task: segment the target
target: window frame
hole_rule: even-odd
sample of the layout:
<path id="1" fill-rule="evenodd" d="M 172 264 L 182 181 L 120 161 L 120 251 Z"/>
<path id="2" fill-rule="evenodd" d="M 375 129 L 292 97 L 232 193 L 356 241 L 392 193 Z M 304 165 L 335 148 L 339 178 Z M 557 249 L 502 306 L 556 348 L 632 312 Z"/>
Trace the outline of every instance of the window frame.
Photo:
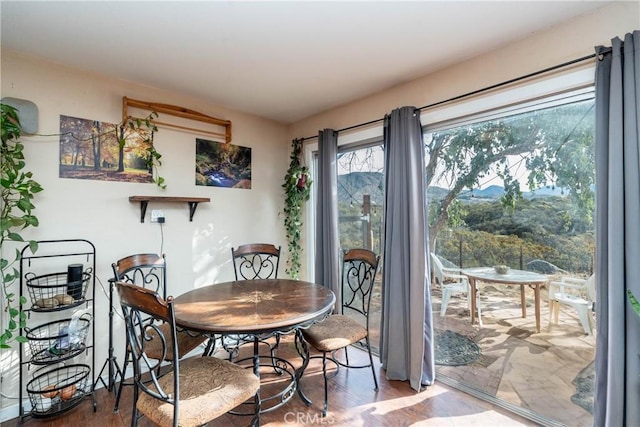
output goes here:
<path id="1" fill-rule="evenodd" d="M 570 99 L 577 100 L 593 97 L 595 78 L 595 63 L 578 63 L 565 69 L 557 70 L 551 74 L 542 74 L 515 82 L 484 92 L 431 108 L 423 107 L 420 118 L 424 134 L 451 127 L 527 111 L 537 109 L 542 105 L 552 106 L 567 103 Z M 383 142 L 383 121 L 360 128 L 338 133 L 338 151 L 365 147 Z M 313 185 L 305 217 L 304 231 L 307 238 L 304 243 L 307 278 L 315 278 L 315 207 L 317 203 L 317 194 Z M 318 142 L 316 138 L 303 147 L 303 158 L 316 182 Z"/>

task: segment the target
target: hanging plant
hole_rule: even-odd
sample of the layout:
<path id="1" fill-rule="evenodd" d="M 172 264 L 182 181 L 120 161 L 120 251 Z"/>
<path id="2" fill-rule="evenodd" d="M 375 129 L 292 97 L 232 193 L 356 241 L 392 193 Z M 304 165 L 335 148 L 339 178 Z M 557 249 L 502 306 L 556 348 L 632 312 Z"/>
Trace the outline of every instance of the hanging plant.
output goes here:
<path id="1" fill-rule="evenodd" d="M 640 301 L 638 300 L 630 289 L 628 289 L 627 292 L 627 296 L 630 303 L 635 312 L 640 316 Z"/>
<path id="2" fill-rule="evenodd" d="M 16 108 L 1 103 L 0 188 L 0 247 L 4 247 L 5 242 L 26 242 L 19 232 L 30 226 L 37 227 L 39 223 L 38 218 L 31 213 L 35 207 L 32 202 L 34 195 L 42 190 L 41 184 L 32 179 L 32 171 L 24 171 L 26 164 L 23 152 L 25 146 L 19 141 L 22 131 Z M 25 313 L 19 311 L 19 306 L 27 302 L 24 296 L 17 298 L 14 292 L 9 291 L 12 284 L 20 277 L 20 273 L 16 266 L 20 256 L 20 250 L 15 251 L 3 250 L 0 260 L 0 270 L 3 284 L 4 310 L 8 315 L 8 321 L 4 331 L 0 336 L 0 348 L 10 348 L 10 344 L 14 339 L 19 342 L 27 342 L 25 337 L 15 335 L 17 331 L 25 326 L 26 319 Z M 31 251 L 35 253 L 38 246 L 36 241 L 28 241 Z"/>
<path id="3" fill-rule="evenodd" d="M 640 302 L 636 297 L 631 290 L 632 289 L 627 289 L 627 296 L 630 303 L 632 307 L 636 313 L 640 318 Z M 640 360 L 640 352 L 638 356 Z"/>
<path id="4" fill-rule="evenodd" d="M 155 148 L 153 141 L 154 134 L 158 129 L 153 120 L 159 116 L 156 112 L 151 112 L 145 119 L 129 117 L 116 128 L 117 138 L 121 153 L 131 133 L 134 133 L 141 137 L 147 152 L 146 165 L 152 176 L 153 181 L 162 189 L 166 189 L 165 179 L 159 175 L 158 169 L 162 164 L 161 159 L 161 155 Z"/>
<path id="5" fill-rule="evenodd" d="M 303 251 L 300 243 L 301 238 L 302 218 L 302 209 L 305 202 L 309 200 L 312 181 L 307 167 L 301 165 L 300 160 L 302 149 L 302 139 L 297 139 L 292 141 L 292 151 L 290 157 L 291 161 L 282 186 L 285 190 L 284 217 L 285 232 L 288 244 L 289 256 L 287 260 L 287 265 L 286 272 L 292 279 L 298 279 L 300 267 L 300 253 Z"/>

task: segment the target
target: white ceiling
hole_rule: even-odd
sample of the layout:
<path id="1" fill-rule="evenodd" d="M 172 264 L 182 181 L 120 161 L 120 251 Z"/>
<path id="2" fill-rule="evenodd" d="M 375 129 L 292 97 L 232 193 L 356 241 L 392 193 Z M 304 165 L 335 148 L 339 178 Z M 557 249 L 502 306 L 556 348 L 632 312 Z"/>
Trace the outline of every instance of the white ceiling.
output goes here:
<path id="1" fill-rule="evenodd" d="M 2 48 L 47 58 L 54 61 L 126 80 L 197 96 L 213 103 L 286 123 L 290 123 L 427 74 L 436 70 L 495 49 L 604 6 L 609 2 L 565 1 L 409 1 L 299 2 L 181 1 L 97 1 L 2 1 L 0 5 Z"/>

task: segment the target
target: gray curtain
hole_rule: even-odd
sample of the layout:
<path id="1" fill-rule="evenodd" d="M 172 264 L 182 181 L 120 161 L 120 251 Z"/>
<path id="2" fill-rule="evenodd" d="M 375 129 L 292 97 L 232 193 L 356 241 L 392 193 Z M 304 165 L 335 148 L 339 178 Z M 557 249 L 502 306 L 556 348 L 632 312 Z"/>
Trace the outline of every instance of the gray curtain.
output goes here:
<path id="1" fill-rule="evenodd" d="M 385 164 L 385 199 L 384 264 L 383 271 L 380 358 L 388 380 L 409 380 L 411 387 L 419 392 L 422 385 L 429 385 L 433 383 L 435 375 L 433 331 L 431 305 L 428 283 L 429 267 L 427 256 L 428 250 L 428 239 L 423 136 L 420 121 L 420 112 L 414 107 L 403 107 L 393 111 L 385 117 L 384 130 Z"/>
<path id="2" fill-rule="evenodd" d="M 339 280 L 340 268 L 339 263 L 340 257 L 339 250 L 337 192 L 337 132 L 331 129 L 325 129 L 319 132 L 318 141 L 318 162 L 317 191 L 315 251 L 315 282 L 330 288 L 336 295 L 336 306 L 340 305 Z"/>
<path id="3" fill-rule="evenodd" d="M 597 191 L 596 254 L 597 304 L 596 382 L 594 404 L 594 426 L 639 426 L 640 420 L 640 317 L 634 313 L 626 297 L 626 290 L 631 289 L 636 296 L 640 296 L 640 156 L 639 143 L 640 125 L 638 117 L 640 110 L 640 30 L 625 36 L 624 43 L 618 38 L 612 39 L 612 48 L 596 47 L 598 58 L 596 69 L 596 167 Z"/>

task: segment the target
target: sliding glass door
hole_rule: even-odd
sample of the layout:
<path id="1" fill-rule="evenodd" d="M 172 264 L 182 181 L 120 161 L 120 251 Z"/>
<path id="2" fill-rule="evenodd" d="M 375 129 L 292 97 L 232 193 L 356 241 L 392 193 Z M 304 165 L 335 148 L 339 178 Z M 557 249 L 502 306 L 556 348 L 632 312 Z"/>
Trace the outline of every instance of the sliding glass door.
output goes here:
<path id="1" fill-rule="evenodd" d="M 444 266 L 452 269 L 485 267 L 492 272 L 495 265 L 506 265 L 513 272 L 520 270 L 539 273 L 548 279 L 539 297 L 541 330 L 536 329 L 534 286 L 507 285 L 499 281 L 484 280 L 478 283 L 477 313 L 482 323 L 471 324 L 469 282 L 462 276 L 432 280 L 431 289 L 436 337 L 437 378 L 524 414 L 544 425 L 591 426 L 592 416 L 595 346 L 594 325 L 598 315 L 592 312 L 595 293 L 586 280 L 593 274 L 595 246 L 594 235 L 595 178 L 594 167 L 594 102 L 592 96 L 583 96 L 531 106 L 524 111 L 499 113 L 486 120 L 469 121 L 440 128 L 425 135 L 430 231 L 430 249 Z"/>
<path id="2" fill-rule="evenodd" d="M 381 143 L 364 147 L 343 149 L 339 152 L 338 165 L 338 213 L 340 245 L 342 249 L 359 248 L 365 248 L 373 251 L 381 256 L 381 260 L 371 301 L 370 326 L 371 347 L 377 354 L 379 346 L 379 336 L 382 270 L 384 266 L 382 255 L 383 212 L 382 208 L 384 199 L 383 150 Z"/>
<path id="3" fill-rule="evenodd" d="M 545 425 L 592 425 L 596 313 L 592 312 L 595 294 L 588 284 L 594 269 L 595 238 L 594 103 L 591 87 L 521 104 L 509 103 L 509 108 L 484 110 L 482 114 L 433 124 L 425 123 L 425 154 L 429 227 L 429 250 L 444 268 L 458 269 L 458 276 L 442 281 L 431 275 L 430 288 L 436 344 L 437 379 Z M 383 256 L 384 149 L 380 138 L 378 143 L 340 147 L 338 162 L 338 199 L 340 248 L 365 247 Z M 492 268 L 497 265 L 542 275 L 548 279 L 537 295 L 539 312 L 537 320 L 535 286 L 508 285 L 488 280 L 477 283 L 480 322 L 471 323 L 468 283 L 461 268 Z M 379 346 L 380 296 L 382 261 L 373 298 L 370 334 L 376 352 Z"/>

